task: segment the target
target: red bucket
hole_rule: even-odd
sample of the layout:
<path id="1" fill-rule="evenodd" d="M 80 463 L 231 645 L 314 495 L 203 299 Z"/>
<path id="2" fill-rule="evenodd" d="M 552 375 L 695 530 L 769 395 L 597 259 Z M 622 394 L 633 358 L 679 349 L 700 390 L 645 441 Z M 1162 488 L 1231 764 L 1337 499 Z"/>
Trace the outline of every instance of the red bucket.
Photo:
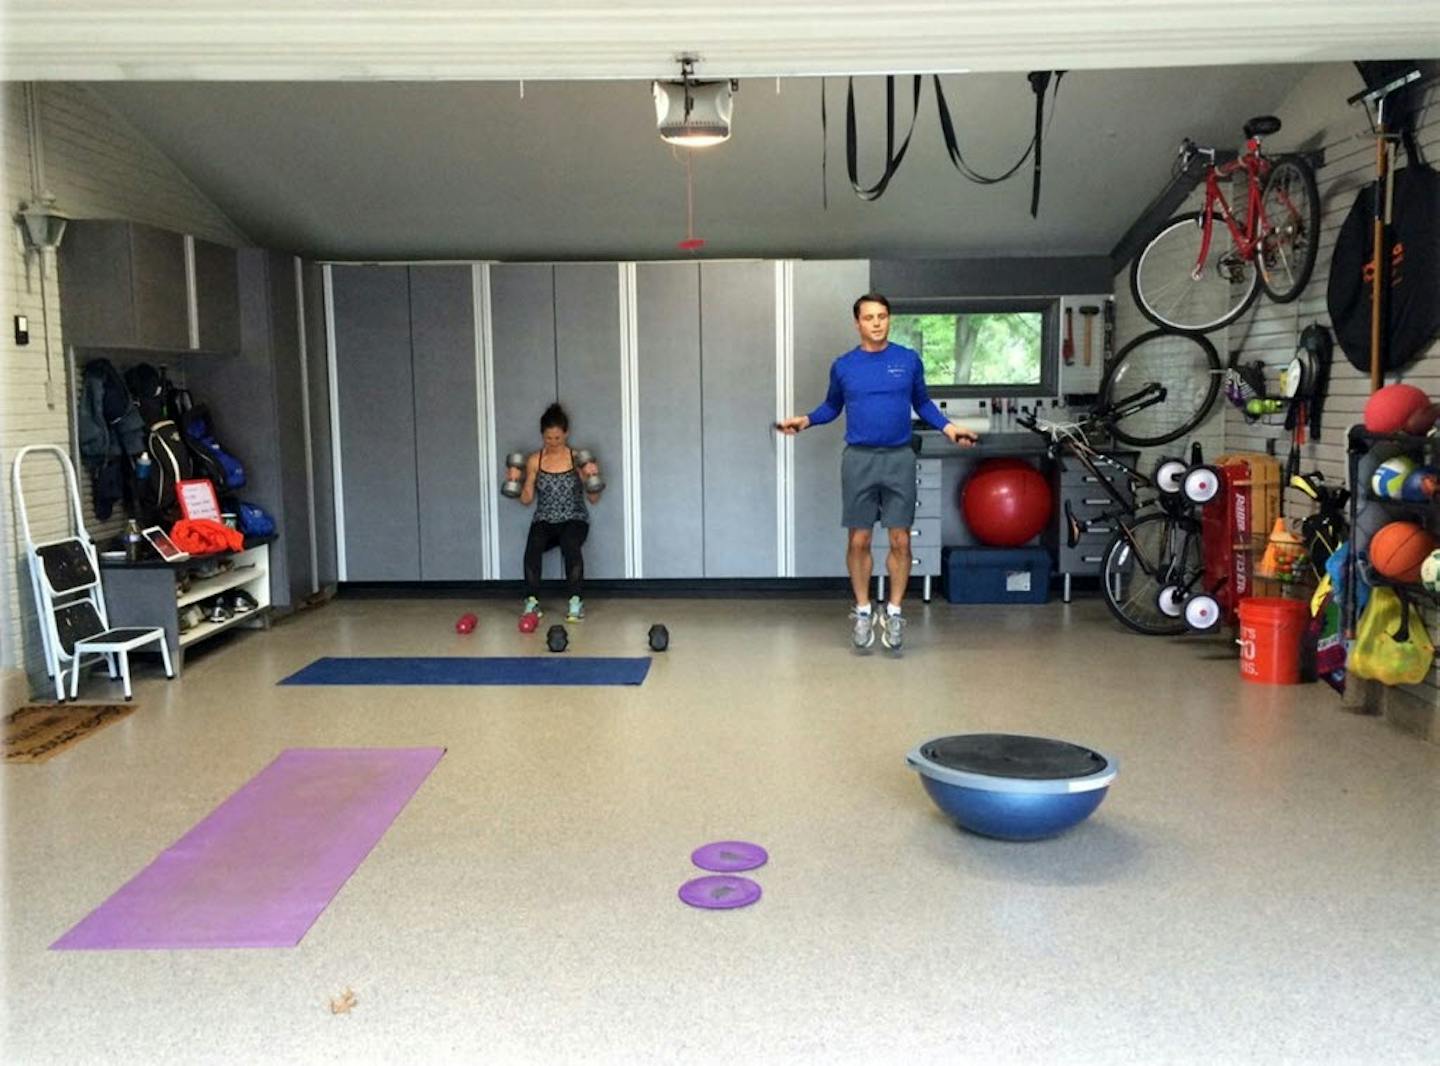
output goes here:
<path id="1" fill-rule="evenodd" d="M 1241 600 L 1238 607 L 1239 624 L 1240 672 L 1243 680 L 1269 684 L 1299 684 L 1302 636 L 1311 616 L 1308 607 L 1303 601 L 1264 597 L 1252 597 Z"/>

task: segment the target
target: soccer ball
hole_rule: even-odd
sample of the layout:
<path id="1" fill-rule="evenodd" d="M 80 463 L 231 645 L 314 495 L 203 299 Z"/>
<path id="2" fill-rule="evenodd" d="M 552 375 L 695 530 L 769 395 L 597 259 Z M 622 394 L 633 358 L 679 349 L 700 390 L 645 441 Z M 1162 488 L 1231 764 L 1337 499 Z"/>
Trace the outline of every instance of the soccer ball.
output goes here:
<path id="1" fill-rule="evenodd" d="M 1382 499 L 1401 499 L 1405 481 L 1416 471 L 1417 463 L 1407 456 L 1400 455 L 1386 460 L 1377 467 L 1371 479 L 1371 489 L 1375 496 Z"/>
<path id="2" fill-rule="evenodd" d="M 1421 583 L 1426 590 L 1435 593 L 1440 593 L 1440 549 L 1431 552 L 1422 563 L 1420 573 Z"/>

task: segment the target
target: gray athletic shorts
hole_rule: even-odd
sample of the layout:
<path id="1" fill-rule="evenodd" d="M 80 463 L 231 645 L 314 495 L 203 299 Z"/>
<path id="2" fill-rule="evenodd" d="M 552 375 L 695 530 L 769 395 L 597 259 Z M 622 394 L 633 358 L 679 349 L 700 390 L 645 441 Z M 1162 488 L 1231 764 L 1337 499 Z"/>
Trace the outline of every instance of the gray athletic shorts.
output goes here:
<path id="1" fill-rule="evenodd" d="M 871 528 L 877 520 L 886 528 L 911 528 L 916 508 L 916 455 L 910 447 L 881 448 L 847 445 L 842 455 L 842 525 L 847 528 Z"/>

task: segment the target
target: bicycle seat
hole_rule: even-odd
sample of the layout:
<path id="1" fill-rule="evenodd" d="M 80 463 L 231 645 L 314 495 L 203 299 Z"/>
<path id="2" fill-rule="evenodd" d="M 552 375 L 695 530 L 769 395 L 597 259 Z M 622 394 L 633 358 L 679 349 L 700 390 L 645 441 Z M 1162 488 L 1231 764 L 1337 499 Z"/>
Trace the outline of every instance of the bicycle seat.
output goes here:
<path id="1" fill-rule="evenodd" d="M 1244 133 L 1247 138 L 1262 137 L 1268 137 L 1278 132 L 1282 127 L 1281 121 L 1278 117 L 1267 115 L 1254 117 L 1244 124 Z"/>

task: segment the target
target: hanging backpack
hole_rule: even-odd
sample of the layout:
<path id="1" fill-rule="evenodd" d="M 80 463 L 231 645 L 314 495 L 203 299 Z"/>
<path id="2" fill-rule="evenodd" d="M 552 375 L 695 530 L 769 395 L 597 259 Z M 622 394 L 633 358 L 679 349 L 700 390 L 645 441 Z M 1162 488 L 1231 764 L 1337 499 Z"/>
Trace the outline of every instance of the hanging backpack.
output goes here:
<path id="1" fill-rule="evenodd" d="M 1412 361 L 1440 331 L 1440 301 L 1434 297 L 1440 289 L 1440 171 L 1414 163 L 1393 172 L 1392 224 L 1387 228 L 1390 263 L 1388 291 L 1382 295 L 1389 310 L 1382 328 L 1387 329 L 1388 345 L 1382 372 L 1398 371 Z M 1327 307 L 1336 335 L 1347 359 L 1358 370 L 1369 373 L 1370 353 L 1374 194 L 1374 182 L 1359 191 L 1337 237 L 1327 289 Z"/>
<path id="2" fill-rule="evenodd" d="M 149 476 L 138 486 L 137 497 L 146 524 L 158 524 L 167 528 L 181 516 L 176 487 L 178 481 L 192 479 L 195 475 L 189 450 L 179 428 L 172 420 L 163 419 L 150 426 L 146 440 L 146 448 L 152 460 Z"/>
<path id="3" fill-rule="evenodd" d="M 213 421 L 205 404 L 194 404 L 189 401 L 187 393 L 183 393 L 182 412 L 179 417 L 179 425 L 192 452 L 198 472 L 215 482 L 218 496 L 241 488 L 247 483 L 244 465 L 215 439 Z"/>

